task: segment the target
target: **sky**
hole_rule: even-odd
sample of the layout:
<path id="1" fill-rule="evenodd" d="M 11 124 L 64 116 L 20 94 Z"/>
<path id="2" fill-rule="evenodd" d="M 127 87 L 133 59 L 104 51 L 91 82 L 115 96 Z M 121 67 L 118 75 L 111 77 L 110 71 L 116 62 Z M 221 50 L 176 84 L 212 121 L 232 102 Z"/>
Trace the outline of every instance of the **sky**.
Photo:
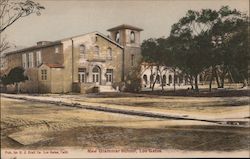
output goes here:
<path id="1" fill-rule="evenodd" d="M 35 45 L 37 41 L 53 41 L 73 36 L 95 31 L 98 31 L 106 35 L 108 35 L 107 29 L 114 27 L 121 24 L 127 24 L 139 27 L 145 30 L 141 32 L 141 41 L 150 38 L 156 38 L 164 36 L 167 37 L 170 32 L 171 26 L 184 16 L 189 9 L 196 10 L 200 10 L 205 8 L 209 8 L 218 10 L 221 6 L 226 5 L 233 9 L 235 8 L 249 15 L 249 0 L 32 0 L 39 3 L 45 7 L 40 16 L 33 14 L 27 17 L 22 18 L 7 29 L 4 33 L 10 43 L 20 46 L 30 46 Z"/>

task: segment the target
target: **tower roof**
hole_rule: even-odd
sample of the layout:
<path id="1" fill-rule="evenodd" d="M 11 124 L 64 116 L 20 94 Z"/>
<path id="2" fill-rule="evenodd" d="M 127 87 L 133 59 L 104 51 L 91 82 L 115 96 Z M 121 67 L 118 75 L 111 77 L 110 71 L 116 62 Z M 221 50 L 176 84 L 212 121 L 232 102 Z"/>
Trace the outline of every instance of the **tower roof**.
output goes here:
<path id="1" fill-rule="evenodd" d="M 143 31 L 143 29 L 133 26 L 125 24 L 123 24 L 109 29 L 106 31 L 113 31 L 123 29 L 128 29 L 140 31 Z"/>

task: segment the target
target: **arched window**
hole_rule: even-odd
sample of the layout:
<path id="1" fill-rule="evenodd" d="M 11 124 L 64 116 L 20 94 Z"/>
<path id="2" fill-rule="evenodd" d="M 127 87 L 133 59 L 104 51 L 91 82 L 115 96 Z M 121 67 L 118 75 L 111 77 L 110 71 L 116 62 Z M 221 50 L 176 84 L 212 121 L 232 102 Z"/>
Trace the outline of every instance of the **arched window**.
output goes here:
<path id="1" fill-rule="evenodd" d="M 154 75 L 150 75 L 150 83 L 153 83 L 154 79 Z"/>
<path id="2" fill-rule="evenodd" d="M 179 78 L 176 74 L 174 77 L 174 82 L 177 83 L 178 83 L 178 78 Z"/>
<path id="3" fill-rule="evenodd" d="M 202 82 L 203 80 L 203 79 L 202 75 L 199 75 L 199 81 Z"/>
<path id="4" fill-rule="evenodd" d="M 95 66 L 92 70 L 93 73 L 98 73 L 100 70 L 98 66 Z"/>
<path id="5" fill-rule="evenodd" d="M 107 59 L 110 59 L 111 61 L 112 57 L 112 49 L 109 47 L 107 50 Z"/>
<path id="6" fill-rule="evenodd" d="M 99 55 L 99 46 L 95 46 L 94 50 L 97 55 Z"/>
<path id="7" fill-rule="evenodd" d="M 115 41 L 119 43 L 120 39 L 120 33 L 118 32 L 116 32 L 115 37 Z"/>
<path id="8" fill-rule="evenodd" d="M 163 80 L 162 83 L 165 87 L 166 83 L 166 75 L 163 75 L 162 80 Z"/>
<path id="9" fill-rule="evenodd" d="M 156 83 L 160 84 L 160 75 L 157 75 L 156 78 Z"/>
<path id="10" fill-rule="evenodd" d="M 179 79 L 179 83 L 183 83 L 183 75 L 180 75 Z"/>
<path id="11" fill-rule="evenodd" d="M 130 41 L 131 43 L 135 43 L 135 33 L 132 31 L 131 30 L 130 37 Z"/>
<path id="12" fill-rule="evenodd" d="M 143 76 L 143 79 L 146 85 L 147 85 L 147 75 L 145 73 Z"/>
<path id="13" fill-rule="evenodd" d="M 83 45 L 80 45 L 79 50 L 81 54 L 84 54 L 85 52 L 85 45 L 81 44 Z"/>
<path id="14" fill-rule="evenodd" d="M 173 83 L 172 82 L 172 77 L 173 76 L 169 75 L 169 84 Z"/>
<path id="15" fill-rule="evenodd" d="M 189 84 L 189 80 L 188 76 L 185 76 L 185 85 L 188 84 Z"/>

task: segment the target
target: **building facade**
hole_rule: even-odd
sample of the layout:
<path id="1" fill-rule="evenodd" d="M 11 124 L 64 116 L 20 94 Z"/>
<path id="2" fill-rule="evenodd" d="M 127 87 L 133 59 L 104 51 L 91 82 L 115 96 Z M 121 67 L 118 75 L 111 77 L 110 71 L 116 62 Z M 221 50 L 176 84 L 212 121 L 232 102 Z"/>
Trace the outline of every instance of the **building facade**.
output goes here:
<path id="1" fill-rule="evenodd" d="M 130 73 L 136 68 L 138 68 L 141 59 L 140 40 L 140 32 L 143 29 L 128 25 L 122 25 L 109 29 L 110 36 L 106 36 L 98 32 L 89 33 L 52 42 L 48 41 L 41 41 L 36 43 L 38 45 L 10 52 L 5 54 L 6 68 L 3 72 L 8 73 L 12 68 L 21 66 L 25 69 L 25 73 L 28 77 L 28 80 L 20 84 L 20 88 L 21 92 L 34 93 L 58 93 L 79 92 L 83 93 L 90 92 L 95 88 L 103 89 L 105 91 L 114 91 L 122 88 L 124 82 Z"/>
<path id="2" fill-rule="evenodd" d="M 164 89 L 173 89 L 173 87 L 176 87 L 178 89 L 186 89 L 190 88 L 191 79 L 194 83 L 194 79 L 192 79 L 181 72 L 178 68 L 174 70 L 175 69 L 164 66 L 158 66 L 146 63 L 142 63 L 141 66 L 141 74 L 140 72 L 141 78 L 142 90 L 151 90 L 152 87 L 154 87 L 154 89 L 162 89 L 162 85 Z M 200 83 L 200 75 L 198 75 L 198 83 Z"/>

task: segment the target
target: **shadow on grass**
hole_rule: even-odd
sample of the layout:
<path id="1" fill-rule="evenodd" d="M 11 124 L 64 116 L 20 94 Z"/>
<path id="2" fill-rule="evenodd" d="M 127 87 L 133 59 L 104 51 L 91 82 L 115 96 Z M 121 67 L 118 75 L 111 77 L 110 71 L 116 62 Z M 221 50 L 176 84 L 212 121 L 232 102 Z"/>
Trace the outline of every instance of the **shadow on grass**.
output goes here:
<path id="1" fill-rule="evenodd" d="M 47 135 L 53 138 L 53 140 L 42 142 L 27 146 L 18 146 L 14 144 L 14 147 L 25 148 L 63 147 L 61 146 L 86 148 L 90 147 L 103 148 L 113 148 L 120 147 L 137 149 L 140 148 L 173 149 L 182 150 L 215 151 L 229 151 L 248 150 L 248 142 L 250 138 L 249 129 L 244 128 L 240 128 L 234 129 L 225 127 L 213 126 L 198 126 L 180 127 L 182 126 L 174 127 L 167 127 L 164 129 L 154 129 L 144 128 L 138 129 L 115 127 L 93 126 L 86 127 L 79 127 L 66 130 L 62 131 L 54 132 Z M 7 145 L 13 147 L 13 143 Z"/>

